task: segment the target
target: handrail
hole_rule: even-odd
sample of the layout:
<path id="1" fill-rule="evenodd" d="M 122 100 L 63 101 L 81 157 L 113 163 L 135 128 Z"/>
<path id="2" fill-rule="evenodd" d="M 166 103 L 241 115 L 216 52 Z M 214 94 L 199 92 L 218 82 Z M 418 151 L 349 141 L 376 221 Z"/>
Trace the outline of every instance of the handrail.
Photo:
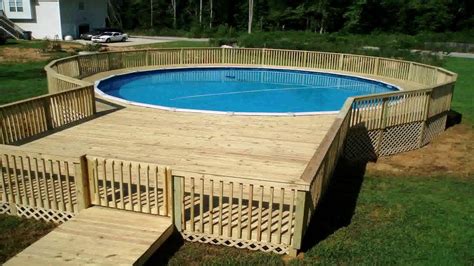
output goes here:
<path id="1" fill-rule="evenodd" d="M 7 33 L 16 39 L 21 39 L 19 38 L 23 37 L 23 29 L 22 29 L 14 23 L 9 20 L 6 16 L 3 11 L 0 11 L 0 29 L 2 29 Z"/>

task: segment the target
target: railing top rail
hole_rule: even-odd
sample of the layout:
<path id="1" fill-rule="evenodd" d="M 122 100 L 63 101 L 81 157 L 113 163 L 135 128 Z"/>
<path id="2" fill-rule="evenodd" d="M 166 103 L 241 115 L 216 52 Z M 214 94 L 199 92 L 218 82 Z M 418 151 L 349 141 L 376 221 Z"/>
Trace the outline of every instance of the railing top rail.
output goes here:
<path id="1" fill-rule="evenodd" d="M 0 154 L 5 154 L 18 156 L 27 157 L 42 158 L 55 161 L 66 161 L 74 163 L 80 163 L 80 158 L 78 157 L 74 157 L 55 154 L 43 153 L 34 151 L 30 151 L 26 149 L 23 147 L 8 145 L 1 145 L 0 143 Z"/>
<path id="2" fill-rule="evenodd" d="M 87 84 L 89 85 L 85 86 L 68 90 L 67 91 L 57 92 L 49 94 L 42 95 L 26 99 L 10 103 L 2 105 L 0 105 L 0 109 L 5 108 L 11 107 L 13 106 L 22 104 L 34 101 L 47 99 L 52 98 L 57 96 L 67 94 L 76 91 L 87 89 L 91 87 L 93 85 L 91 84 Z"/>
<path id="3" fill-rule="evenodd" d="M 308 191 L 310 183 L 303 180 L 287 181 L 274 180 L 270 181 L 263 179 L 252 177 L 240 177 L 228 175 L 223 175 L 207 173 L 202 173 L 184 170 L 180 170 L 172 167 L 172 172 L 173 176 L 202 177 L 205 179 L 219 179 L 248 184 L 267 186 L 284 187 L 291 188 L 297 190 Z"/>
<path id="4" fill-rule="evenodd" d="M 457 76 L 456 74 L 443 68 L 439 67 L 432 66 L 420 63 L 390 58 L 386 58 L 370 56 L 362 55 L 341 53 L 327 52 L 312 51 L 300 50 L 282 49 L 262 48 L 230 48 L 208 47 L 193 47 L 189 48 L 148 48 L 126 51 L 115 51 L 107 52 L 104 54 L 124 53 L 128 53 L 152 51 L 157 51 L 184 50 L 203 50 L 210 49 L 215 50 L 226 49 L 233 50 L 231 49 L 240 50 L 251 50 L 274 51 L 284 51 L 305 52 L 322 54 L 339 55 L 361 57 L 374 59 L 378 59 L 388 61 L 413 64 L 417 66 L 421 66 L 435 70 L 437 70 L 447 75 L 452 76 L 454 81 Z M 55 71 L 51 68 L 59 63 L 69 61 L 76 58 L 83 57 L 77 55 L 73 56 L 55 60 L 46 65 L 45 68 L 46 71 Z M 89 54 L 84 57 L 90 56 Z"/>

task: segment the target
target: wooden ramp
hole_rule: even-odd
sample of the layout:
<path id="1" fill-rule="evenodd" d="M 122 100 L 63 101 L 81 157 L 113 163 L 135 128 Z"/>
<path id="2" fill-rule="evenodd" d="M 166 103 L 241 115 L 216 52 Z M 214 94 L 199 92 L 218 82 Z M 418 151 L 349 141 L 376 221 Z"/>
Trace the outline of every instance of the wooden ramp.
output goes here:
<path id="1" fill-rule="evenodd" d="M 5 265 L 60 265 L 64 264 L 79 265 L 87 264 L 104 265 L 142 265 L 172 233 L 173 229 L 171 218 L 100 207 L 93 207 L 82 211 L 76 216 L 30 246 L 8 261 Z"/>

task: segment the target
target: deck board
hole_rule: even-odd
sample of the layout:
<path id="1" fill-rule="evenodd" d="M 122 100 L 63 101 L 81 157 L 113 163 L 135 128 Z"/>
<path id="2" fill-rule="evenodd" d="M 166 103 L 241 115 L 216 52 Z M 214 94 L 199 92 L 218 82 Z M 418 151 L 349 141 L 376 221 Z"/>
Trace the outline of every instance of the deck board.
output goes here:
<path id="1" fill-rule="evenodd" d="M 333 122 L 336 116 L 330 115 L 287 117 L 265 116 L 241 116 L 202 114 L 166 111 L 147 108 L 128 106 L 128 107 L 22 145 L 28 150 L 59 155 L 78 157 L 86 154 L 91 155 L 152 163 L 169 166 L 175 170 L 179 170 L 266 180 L 278 180 L 288 182 L 299 182 L 304 169 Z"/>
<path id="2" fill-rule="evenodd" d="M 82 211 L 76 216 L 30 246 L 7 262 L 5 265 L 27 265 L 34 261 L 35 265 L 89 264 L 104 265 L 129 265 L 142 262 L 148 258 L 143 255 L 155 250 L 171 235 L 173 226 L 170 218 L 99 207 L 93 207 Z"/>

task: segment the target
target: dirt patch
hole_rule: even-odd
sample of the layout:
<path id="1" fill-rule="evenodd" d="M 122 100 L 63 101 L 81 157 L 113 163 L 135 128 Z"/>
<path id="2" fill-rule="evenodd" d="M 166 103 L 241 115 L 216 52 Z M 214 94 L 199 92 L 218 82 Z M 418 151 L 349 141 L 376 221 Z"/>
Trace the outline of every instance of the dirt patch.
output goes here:
<path id="1" fill-rule="evenodd" d="M 47 54 L 43 53 L 38 49 L 22 48 L 4 48 L 0 50 L 0 62 L 24 62 L 39 61 L 43 61 L 48 59 L 51 57 Z"/>
<path id="2" fill-rule="evenodd" d="M 454 176 L 464 178 L 473 177 L 474 173 L 474 158 L 473 154 L 474 146 L 474 130 L 471 125 L 461 124 L 448 129 L 426 146 L 420 149 L 388 157 L 379 158 L 378 163 L 369 163 L 366 170 L 368 175 L 418 176 Z"/>
<path id="3" fill-rule="evenodd" d="M 18 63 L 22 63 L 42 61 L 49 60 L 56 53 L 75 53 L 77 49 L 83 45 L 75 43 L 62 42 L 60 51 L 43 51 L 43 49 L 37 48 L 29 48 L 7 47 L 2 47 L 0 50 L 0 62 L 5 63 L 14 62 Z"/>

